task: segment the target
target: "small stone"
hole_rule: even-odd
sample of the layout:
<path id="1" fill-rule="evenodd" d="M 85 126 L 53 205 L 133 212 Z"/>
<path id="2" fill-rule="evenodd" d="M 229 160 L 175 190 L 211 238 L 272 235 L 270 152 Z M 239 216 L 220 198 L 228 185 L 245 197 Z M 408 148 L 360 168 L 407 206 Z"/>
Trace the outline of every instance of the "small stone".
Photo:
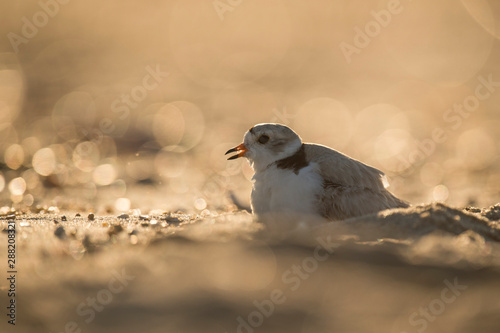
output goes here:
<path id="1" fill-rule="evenodd" d="M 119 215 L 118 218 L 121 219 L 128 219 L 129 217 L 129 215 L 124 213 L 124 214 Z"/>
<path id="2" fill-rule="evenodd" d="M 130 242 L 132 245 L 136 245 L 138 243 L 138 239 L 137 235 L 131 235 L 130 238 Z"/>
<path id="3" fill-rule="evenodd" d="M 52 221 L 56 224 L 59 224 L 59 222 L 55 219 Z"/>
<path id="4" fill-rule="evenodd" d="M 48 208 L 47 211 L 52 214 L 56 214 L 60 211 L 59 210 L 57 207 L 53 206 L 52 206 Z"/>
<path id="5" fill-rule="evenodd" d="M 139 218 L 141 220 L 149 221 L 150 219 L 151 218 L 147 215 L 140 215 Z"/>
<path id="6" fill-rule="evenodd" d="M 102 225 L 103 227 L 107 227 L 110 225 L 106 222 L 103 222 Z"/>
<path id="7" fill-rule="evenodd" d="M 7 215 L 11 213 L 11 208 L 7 206 L 5 206 L 0 208 L 0 215 L 2 216 Z"/>
<path id="8" fill-rule="evenodd" d="M 67 220 L 66 216 L 62 216 L 61 219 L 63 221 L 67 221 Z"/>
<path id="9" fill-rule="evenodd" d="M 123 227 L 121 225 L 117 224 L 118 225 L 113 225 L 109 228 L 108 233 L 109 236 L 115 235 L 123 231 Z"/>
<path id="10" fill-rule="evenodd" d="M 74 216 L 77 217 L 81 217 L 81 215 L 82 214 L 78 213 Z"/>
<path id="11" fill-rule="evenodd" d="M 14 220 L 16 219 L 16 215 L 14 214 L 9 214 L 11 215 L 7 215 L 6 218 L 8 220 Z"/>
<path id="12" fill-rule="evenodd" d="M 170 223 L 180 223 L 182 222 L 179 218 L 175 217 L 167 216 L 166 219 L 167 222 Z"/>
<path id="13" fill-rule="evenodd" d="M 91 212 L 88 216 L 88 220 L 93 221 L 95 220 L 95 215 L 92 213 Z"/>
<path id="14" fill-rule="evenodd" d="M 96 251 L 97 248 L 95 244 L 93 243 L 92 242 L 89 236 L 90 235 L 85 235 L 84 239 L 82 240 L 82 244 L 85 249 L 88 253 L 92 253 Z"/>
<path id="15" fill-rule="evenodd" d="M 140 224 L 142 225 L 140 226 L 145 227 L 149 227 L 149 223 L 148 222 L 144 222 Z"/>
<path id="16" fill-rule="evenodd" d="M 54 234 L 57 238 L 62 239 L 66 238 L 66 235 L 64 227 L 60 226 L 54 231 Z"/>

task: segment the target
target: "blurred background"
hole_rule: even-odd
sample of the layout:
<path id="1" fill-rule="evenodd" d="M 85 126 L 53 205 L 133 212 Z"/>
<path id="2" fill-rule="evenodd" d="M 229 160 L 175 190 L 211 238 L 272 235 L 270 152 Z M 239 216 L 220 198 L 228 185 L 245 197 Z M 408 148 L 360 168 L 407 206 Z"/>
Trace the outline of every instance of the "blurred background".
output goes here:
<path id="1" fill-rule="evenodd" d="M 126 211 L 132 208 L 185 209 L 195 210 L 214 209 L 228 203 L 226 193 L 233 190 L 243 202 L 248 202 L 252 172 L 246 161 L 226 162 L 223 152 L 240 142 L 245 131 L 255 123 L 278 122 L 292 126 L 306 141 L 325 144 L 387 172 L 392 191 L 413 203 L 441 201 L 456 205 L 490 205 L 500 200 L 500 67 L 500 2 L 481 0 L 408 1 L 325 0 L 301 1 L 265 0 L 239 1 L 153 0 L 145 2 L 131 1 L 32 0 L 19 2 L 2 2 L 0 9 L 0 206 L 34 207 L 55 204 L 67 209 L 82 208 L 91 210 Z"/>

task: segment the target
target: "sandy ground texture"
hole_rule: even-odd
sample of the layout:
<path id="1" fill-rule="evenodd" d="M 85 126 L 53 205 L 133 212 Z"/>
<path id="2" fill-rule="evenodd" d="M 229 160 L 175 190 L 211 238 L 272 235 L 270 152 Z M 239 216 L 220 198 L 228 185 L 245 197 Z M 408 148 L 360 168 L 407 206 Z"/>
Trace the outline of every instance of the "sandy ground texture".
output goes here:
<path id="1" fill-rule="evenodd" d="M 287 332 L 308 333 L 333 332 L 498 332 L 500 328 L 500 205 L 484 209 L 473 208 L 457 209 L 441 204 L 431 204 L 311 227 L 300 225 L 294 230 L 273 235 L 244 211 L 207 212 L 196 214 L 153 212 L 149 215 L 127 214 L 108 216 L 59 211 L 55 207 L 43 209 L 36 213 L 2 211 L 0 239 L 2 275 L 7 271 L 7 224 L 15 220 L 17 231 L 17 309 L 16 326 L 8 325 L 5 314 L 0 323 L 0 332 L 246 332 Z M 8 304 L 6 278 L 1 278 L 2 313 Z"/>

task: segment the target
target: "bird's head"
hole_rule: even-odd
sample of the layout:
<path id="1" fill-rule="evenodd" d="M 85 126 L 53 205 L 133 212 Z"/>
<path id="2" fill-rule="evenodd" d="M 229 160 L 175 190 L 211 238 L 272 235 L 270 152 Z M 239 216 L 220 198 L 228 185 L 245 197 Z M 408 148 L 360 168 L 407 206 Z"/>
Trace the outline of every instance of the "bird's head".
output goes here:
<path id="1" fill-rule="evenodd" d="M 250 162 L 255 171 L 262 170 L 271 164 L 277 161 L 291 156 L 299 150 L 302 144 L 301 138 L 291 129 L 285 125 L 265 123 L 256 125 L 250 129 L 245 133 L 243 143 L 227 151 L 226 155 L 232 153 L 238 153 L 228 158 L 229 160 L 236 159 L 240 157 L 246 157 Z"/>

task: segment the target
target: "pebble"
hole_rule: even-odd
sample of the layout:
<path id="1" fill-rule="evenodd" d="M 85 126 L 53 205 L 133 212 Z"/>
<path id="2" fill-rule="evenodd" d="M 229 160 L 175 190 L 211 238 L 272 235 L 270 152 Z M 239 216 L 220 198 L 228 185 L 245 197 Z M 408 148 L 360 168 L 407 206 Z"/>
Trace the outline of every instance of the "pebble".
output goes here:
<path id="1" fill-rule="evenodd" d="M 92 253 L 96 251 L 97 248 L 95 244 L 93 244 L 89 236 L 90 235 L 85 235 L 84 239 L 82 240 L 82 244 L 85 249 L 88 253 Z"/>
<path id="2" fill-rule="evenodd" d="M 16 215 L 14 214 L 9 214 L 11 215 L 7 215 L 6 218 L 8 220 L 14 220 L 16 219 Z"/>
<path id="3" fill-rule="evenodd" d="M 74 216 L 77 217 L 81 217 L 81 215 L 82 214 L 78 213 Z"/>
<path id="4" fill-rule="evenodd" d="M 95 215 L 92 213 L 91 212 L 88 216 L 88 220 L 93 221 L 95 220 Z"/>
<path id="5" fill-rule="evenodd" d="M 119 233 L 123 231 L 123 227 L 121 225 L 117 224 L 118 225 L 113 225 L 109 228 L 108 233 L 109 236 L 118 234 Z"/>
<path id="6" fill-rule="evenodd" d="M 7 215 L 11 213 L 11 208 L 7 206 L 3 206 L 5 207 L 1 207 L 0 210 L 0 215 Z"/>
<path id="7" fill-rule="evenodd" d="M 52 206 L 48 208 L 47 211 L 52 214 L 56 214 L 60 211 L 59 210 L 57 207 L 53 206 Z"/>
<path id="8" fill-rule="evenodd" d="M 168 216 L 165 218 L 168 223 L 180 223 L 182 222 L 179 218 L 175 217 Z"/>
<path id="9" fill-rule="evenodd" d="M 127 214 L 122 214 L 117 217 L 120 219 L 128 219 L 129 217 L 129 215 Z"/>
<path id="10" fill-rule="evenodd" d="M 146 215 L 140 215 L 139 218 L 140 220 L 144 220 L 148 221 L 150 220 L 150 216 Z"/>
<path id="11" fill-rule="evenodd" d="M 58 238 L 61 239 L 64 239 L 66 236 L 65 229 L 61 226 L 60 226 L 54 231 L 54 235 Z"/>
<path id="12" fill-rule="evenodd" d="M 131 235 L 130 238 L 130 242 L 132 245 L 136 245 L 138 243 L 138 239 L 137 235 Z"/>
<path id="13" fill-rule="evenodd" d="M 66 216 L 62 216 L 61 219 L 63 221 L 67 221 L 67 220 Z"/>

